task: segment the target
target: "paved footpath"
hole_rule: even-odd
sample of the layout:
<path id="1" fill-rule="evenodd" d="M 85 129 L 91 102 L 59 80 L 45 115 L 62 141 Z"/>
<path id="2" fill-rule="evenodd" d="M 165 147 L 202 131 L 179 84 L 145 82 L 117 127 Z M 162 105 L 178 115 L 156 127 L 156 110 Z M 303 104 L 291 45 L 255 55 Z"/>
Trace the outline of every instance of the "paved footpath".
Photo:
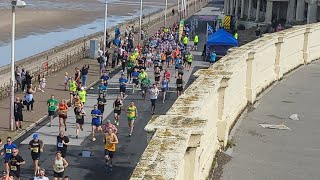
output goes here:
<path id="1" fill-rule="evenodd" d="M 317 61 L 307 66 L 304 66 L 279 83 L 263 96 L 256 109 L 249 113 L 241 122 L 235 133 L 234 137 L 236 144 L 231 155 L 231 161 L 223 167 L 222 180 L 231 180 L 235 179 L 242 180 L 319 180 L 320 145 L 319 141 L 320 133 L 319 109 L 320 103 L 319 86 L 320 74 L 320 61 Z M 266 123 L 274 124 L 284 124 L 292 130 L 263 129 L 258 123 Z M 296 121 L 288 118 L 293 114 L 298 114 L 300 120 Z"/>

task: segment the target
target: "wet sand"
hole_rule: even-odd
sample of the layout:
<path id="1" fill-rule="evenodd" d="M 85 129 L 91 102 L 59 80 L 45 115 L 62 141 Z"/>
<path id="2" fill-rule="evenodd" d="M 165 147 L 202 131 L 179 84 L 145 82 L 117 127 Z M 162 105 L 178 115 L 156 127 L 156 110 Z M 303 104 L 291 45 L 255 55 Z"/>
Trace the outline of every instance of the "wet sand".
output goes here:
<path id="1" fill-rule="evenodd" d="M 16 39 L 21 38 L 31 34 L 46 33 L 52 31 L 57 31 L 62 28 L 73 28 L 81 25 L 90 23 L 98 19 L 104 18 L 104 3 L 96 0 L 58 0 L 44 1 L 40 4 L 36 4 L 40 1 L 30 0 L 28 2 L 28 6 L 22 9 L 16 9 Z M 108 16 L 129 16 L 139 10 L 139 2 L 132 0 L 114 0 L 117 2 L 111 2 L 108 9 Z M 1 19 L 0 24 L 0 45 L 3 43 L 10 42 L 11 36 L 11 27 L 12 15 L 10 7 L 0 7 L 0 15 Z M 163 8 L 163 6 L 159 6 L 159 3 L 162 3 L 162 0 L 147 0 L 144 4 L 145 8 L 151 7 L 158 7 Z M 176 0 L 169 0 L 170 3 L 176 2 Z"/>

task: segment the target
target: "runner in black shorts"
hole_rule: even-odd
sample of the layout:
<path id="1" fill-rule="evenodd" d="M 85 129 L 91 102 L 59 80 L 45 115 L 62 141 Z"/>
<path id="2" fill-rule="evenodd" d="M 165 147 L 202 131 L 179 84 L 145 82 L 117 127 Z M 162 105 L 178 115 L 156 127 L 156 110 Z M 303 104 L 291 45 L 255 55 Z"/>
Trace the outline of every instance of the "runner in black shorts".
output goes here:
<path id="1" fill-rule="evenodd" d="M 107 101 L 104 95 L 103 94 L 99 94 L 99 97 L 97 99 L 98 108 L 101 112 L 102 113 L 101 120 L 101 124 L 102 124 L 104 109 L 105 111 L 105 106 L 107 103 Z"/>
<path id="2" fill-rule="evenodd" d="M 120 96 L 119 95 L 113 104 L 114 112 L 115 123 L 118 127 L 119 125 L 119 121 L 121 112 L 121 108 L 123 105 L 122 101 Z"/>
<path id="3" fill-rule="evenodd" d="M 23 158 L 18 154 L 18 149 L 13 149 L 13 153 L 10 157 L 9 162 L 9 166 L 10 170 L 9 175 L 12 179 L 15 177 L 16 177 L 20 180 L 20 173 L 21 175 L 20 169 L 20 165 L 25 164 L 25 162 Z"/>
<path id="4" fill-rule="evenodd" d="M 40 155 L 42 151 L 43 153 L 43 148 L 44 144 L 43 141 L 39 140 L 38 134 L 34 134 L 33 137 L 33 141 L 32 139 L 29 143 L 29 148 L 31 151 L 31 156 L 34 162 L 34 176 L 37 176 L 39 167 L 38 163 L 40 159 Z"/>
<path id="5" fill-rule="evenodd" d="M 79 107 L 81 108 L 77 108 L 75 116 L 76 116 L 76 136 L 77 140 L 79 138 L 79 134 L 80 130 L 83 131 L 84 117 L 86 114 L 83 108 L 84 107 Z"/>

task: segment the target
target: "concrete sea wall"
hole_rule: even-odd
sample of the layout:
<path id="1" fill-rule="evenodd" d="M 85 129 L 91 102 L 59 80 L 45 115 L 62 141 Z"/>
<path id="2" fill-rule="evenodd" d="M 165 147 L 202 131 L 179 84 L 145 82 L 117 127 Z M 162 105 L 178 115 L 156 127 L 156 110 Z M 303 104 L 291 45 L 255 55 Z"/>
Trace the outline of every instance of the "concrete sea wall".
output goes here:
<path id="1" fill-rule="evenodd" d="M 161 180 L 202 180 L 208 177 L 210 170 L 216 151 L 223 147 L 227 144 L 229 133 L 238 118 L 245 109 L 256 101 L 258 95 L 274 82 L 280 80 L 285 74 L 302 65 L 307 64 L 315 60 L 320 58 L 320 23 L 294 27 L 280 32 L 265 35 L 263 37 L 238 48 L 231 49 L 227 56 L 224 57 L 208 69 L 204 70 L 199 70 L 195 74 L 198 78 L 176 101 L 173 106 L 166 115 L 154 116 L 144 129 L 148 132 L 148 145 L 131 177 L 131 180 L 146 180 L 150 179 Z"/>

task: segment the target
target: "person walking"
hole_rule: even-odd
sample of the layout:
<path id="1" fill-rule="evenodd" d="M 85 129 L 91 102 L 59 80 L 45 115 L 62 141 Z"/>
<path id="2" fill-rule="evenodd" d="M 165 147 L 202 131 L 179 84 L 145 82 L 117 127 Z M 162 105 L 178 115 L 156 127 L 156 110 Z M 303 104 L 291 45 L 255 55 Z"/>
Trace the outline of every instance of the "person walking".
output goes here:
<path id="1" fill-rule="evenodd" d="M 68 137 L 66 135 L 65 137 L 64 131 L 60 131 L 58 136 L 57 137 L 57 151 L 59 151 L 62 157 L 65 158 L 67 154 L 67 148 L 70 142 Z"/>
<path id="2" fill-rule="evenodd" d="M 108 171 L 112 171 L 112 162 L 114 154 L 116 150 L 116 144 L 120 143 L 119 142 L 118 139 L 116 135 L 111 128 L 109 128 L 106 133 L 104 141 L 105 143 L 105 161 L 106 167 L 110 170 Z"/>
<path id="3" fill-rule="evenodd" d="M 7 137 L 7 142 L 8 143 L 4 144 L 3 152 L 1 152 L 1 155 L 5 155 L 5 168 L 8 175 L 9 173 L 9 161 L 11 154 L 12 156 L 13 149 L 17 149 L 17 147 L 12 141 L 11 137 Z"/>
<path id="4" fill-rule="evenodd" d="M 34 175 L 35 179 L 38 173 L 39 175 L 39 165 L 38 165 L 40 158 L 40 156 L 43 151 L 44 144 L 42 140 L 39 140 L 39 138 L 38 134 L 34 134 L 33 137 L 33 138 L 29 143 L 29 148 L 31 151 L 31 156 L 34 163 Z"/>
<path id="5" fill-rule="evenodd" d="M 100 110 L 99 110 L 97 105 L 94 105 L 94 109 L 91 111 L 92 121 L 92 141 L 96 141 L 95 135 L 95 131 L 98 130 L 98 131 L 102 131 L 101 124 L 101 118 L 102 114 Z"/>
<path id="6" fill-rule="evenodd" d="M 194 40 L 194 50 L 197 50 L 197 46 L 199 41 L 199 39 L 198 35 L 195 35 Z"/>
<path id="7" fill-rule="evenodd" d="M 22 68 L 21 73 L 21 89 L 24 93 L 25 90 L 26 82 L 26 73 L 24 68 Z"/>
<path id="8" fill-rule="evenodd" d="M 65 91 L 67 91 L 69 89 L 68 84 L 69 81 L 68 72 L 65 72 L 64 79 L 64 83 Z"/>
<path id="9" fill-rule="evenodd" d="M 15 70 L 15 77 L 17 89 L 18 92 L 19 88 L 22 88 L 21 73 L 18 67 L 16 67 Z"/>
<path id="10" fill-rule="evenodd" d="M 159 88 L 158 90 L 157 84 L 153 84 L 153 87 L 149 89 L 151 104 L 151 114 L 154 115 L 155 113 L 156 101 L 158 97 L 159 93 Z"/>
<path id="11" fill-rule="evenodd" d="M 64 124 L 65 130 L 66 132 L 67 130 L 66 121 L 67 117 L 67 113 L 69 109 L 68 107 L 65 99 L 61 100 L 61 101 L 59 105 L 59 131 L 61 131 L 62 125 L 63 124 Z"/>
<path id="12" fill-rule="evenodd" d="M 86 64 L 82 67 L 81 72 L 81 74 L 82 84 L 85 88 L 87 84 L 87 78 L 89 70 L 89 66 L 90 65 Z"/>
<path id="13" fill-rule="evenodd" d="M 115 123 L 118 127 L 119 126 L 119 122 L 121 113 L 121 107 L 123 106 L 123 102 L 122 101 L 121 96 L 117 96 L 117 99 L 114 101 L 113 105 L 114 113 Z"/>
<path id="14" fill-rule="evenodd" d="M 36 91 L 36 86 L 33 90 L 33 88 L 32 84 L 30 84 L 27 86 L 27 90 L 25 94 L 25 98 L 24 105 L 28 106 L 27 107 L 27 111 L 31 112 L 32 110 L 33 112 L 34 100 L 34 94 Z M 31 106 L 31 110 L 30 108 Z"/>
<path id="15" fill-rule="evenodd" d="M 134 103 L 133 100 L 128 107 L 126 112 L 127 112 L 128 121 L 129 131 L 129 137 L 131 137 L 133 130 L 134 126 L 134 122 L 138 117 L 138 112 L 137 108 Z"/>
<path id="16" fill-rule="evenodd" d="M 25 78 L 25 83 L 27 87 L 31 85 L 33 77 L 34 76 L 31 76 L 29 71 L 26 71 Z"/>
<path id="17" fill-rule="evenodd" d="M 47 102 L 48 110 L 48 115 L 50 118 L 49 128 L 50 126 L 51 128 L 53 117 L 57 108 L 58 102 L 55 98 L 54 94 L 53 96 L 52 94 L 51 97 Z"/>
<path id="18" fill-rule="evenodd" d="M 62 180 L 63 176 L 64 176 L 64 172 L 68 165 L 68 163 L 64 158 L 62 155 L 62 154 L 59 150 L 58 152 L 57 150 L 56 155 L 53 162 L 54 179 L 55 180 Z"/>
<path id="19" fill-rule="evenodd" d="M 85 115 L 86 117 L 86 114 L 83 108 L 84 107 L 79 107 L 81 108 L 77 108 L 75 112 L 77 113 L 75 113 L 76 119 L 76 136 L 77 140 L 79 138 L 79 134 L 80 130 L 83 131 L 84 117 Z"/>
<path id="20" fill-rule="evenodd" d="M 8 162 L 10 170 L 9 174 L 10 178 L 14 179 L 14 177 L 17 177 L 18 180 L 22 179 L 21 178 L 21 171 L 20 166 L 24 164 L 25 164 L 25 160 L 18 154 L 19 152 L 20 151 L 16 148 L 15 147 L 12 151 L 12 153 L 9 159 L 9 164 Z"/>
<path id="21" fill-rule="evenodd" d="M 18 97 L 16 97 L 16 101 L 14 103 L 14 115 L 15 119 L 16 131 L 21 130 L 22 130 L 23 114 L 22 110 L 24 107 L 24 106 L 21 99 Z"/>

